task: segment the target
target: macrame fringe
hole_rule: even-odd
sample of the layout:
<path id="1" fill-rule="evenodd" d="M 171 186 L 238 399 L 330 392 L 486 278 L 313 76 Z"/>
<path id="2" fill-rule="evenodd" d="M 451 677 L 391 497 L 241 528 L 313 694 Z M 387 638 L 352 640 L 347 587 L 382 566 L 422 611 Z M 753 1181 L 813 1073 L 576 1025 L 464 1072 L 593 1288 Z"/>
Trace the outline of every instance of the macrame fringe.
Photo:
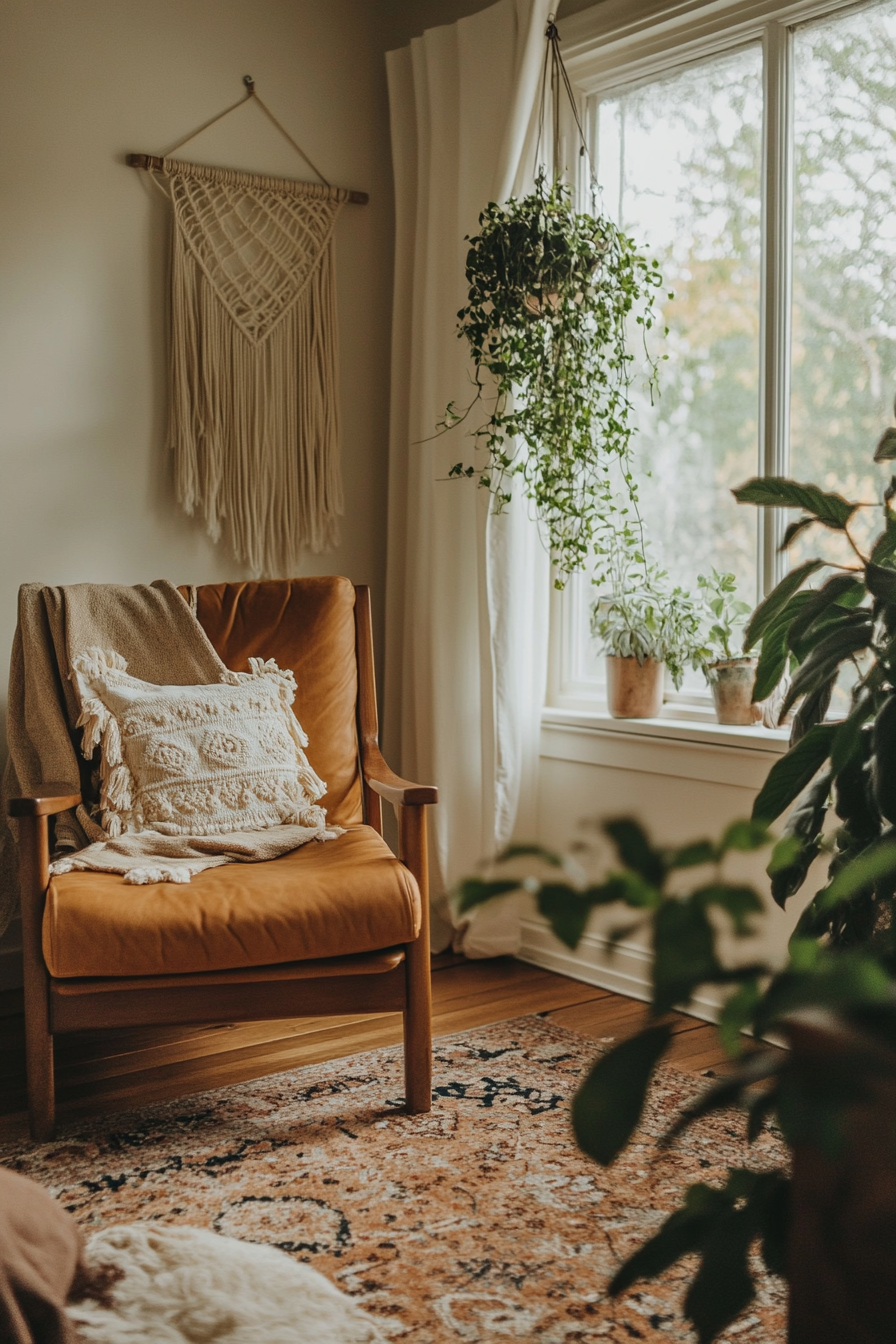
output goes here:
<path id="1" fill-rule="evenodd" d="M 122 756 L 120 731 L 116 719 L 98 697 L 89 693 L 87 682 L 99 680 L 110 671 L 127 671 L 127 662 L 116 652 L 93 647 L 72 659 L 72 672 L 81 679 L 82 709 L 75 726 L 82 728 L 82 755 L 90 760 L 97 746 L 101 746 L 100 771 L 100 804 L 103 830 L 112 839 L 122 834 L 124 828 L 122 817 L 130 813 L 133 803 L 133 778 Z"/>
<path id="2" fill-rule="evenodd" d="M 179 884 L 190 883 L 193 874 L 191 869 L 182 867 L 157 865 L 130 868 L 124 875 L 124 884 L 147 885 L 164 882 Z"/>
<path id="3" fill-rule="evenodd" d="M 188 514 L 199 513 L 214 541 L 225 533 L 236 555 L 257 575 L 284 576 L 296 573 L 303 551 L 321 552 L 338 545 L 343 502 L 339 455 L 337 322 L 332 227 L 297 296 L 259 340 L 245 334 L 260 320 L 248 299 L 228 294 L 229 311 L 196 252 L 184 238 L 181 217 L 177 214 L 173 243 L 170 366 L 169 445 L 174 455 L 176 496 Z M 265 294 L 263 266 L 255 260 L 252 294 Z M 220 244 L 227 230 L 219 227 L 214 239 Z M 264 238 L 256 244 L 263 255 Z"/>

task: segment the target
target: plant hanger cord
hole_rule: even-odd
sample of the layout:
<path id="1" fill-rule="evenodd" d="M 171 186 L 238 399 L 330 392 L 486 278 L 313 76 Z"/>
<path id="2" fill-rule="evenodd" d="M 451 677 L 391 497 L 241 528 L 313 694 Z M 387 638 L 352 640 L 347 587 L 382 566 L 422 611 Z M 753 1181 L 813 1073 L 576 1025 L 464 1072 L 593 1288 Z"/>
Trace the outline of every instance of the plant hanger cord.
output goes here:
<path id="1" fill-rule="evenodd" d="M 475 366 L 475 396 L 464 410 L 450 402 L 438 427 L 445 432 L 464 422 L 475 404 L 483 405 L 485 418 L 469 431 L 486 461 L 451 466 L 447 478 L 472 477 L 492 494 L 496 513 L 511 502 L 510 483 L 515 478 L 532 504 L 556 566 L 555 586 L 593 562 L 603 574 L 624 535 L 625 548 L 641 554 L 644 548 L 629 447 L 633 433 L 631 389 L 634 357 L 627 348 L 628 318 L 648 331 L 656 321 L 651 299 L 663 282 L 658 269 L 597 205 L 598 183 L 571 85 L 560 56 L 558 32 L 552 16 L 546 30 L 537 115 L 534 186 L 526 196 L 488 204 L 479 216 L 479 233 L 467 237 L 467 301 L 457 314 L 459 336 L 467 340 Z M 591 208 L 579 213 L 562 159 L 561 114 L 565 89 L 590 174 Z M 546 164 L 548 96 L 551 100 L 553 165 Z M 655 387 L 657 363 L 646 350 L 649 386 Z M 622 473 L 622 499 L 610 477 Z"/>
<path id="2" fill-rule="evenodd" d="M 560 35 L 555 22 L 555 14 L 550 13 L 545 33 L 546 44 L 542 68 L 539 101 L 539 123 L 534 156 L 537 173 L 544 134 L 545 111 L 548 89 L 548 70 L 550 66 L 550 91 L 552 110 L 552 175 L 555 181 L 562 175 L 559 170 L 561 141 L 560 132 L 560 117 L 561 93 L 565 90 L 580 140 L 579 155 L 587 159 L 589 170 L 589 183 L 592 200 L 596 198 L 599 191 L 594 162 L 587 143 L 576 100 L 560 49 Z"/>
<path id="3" fill-rule="evenodd" d="M 560 119 L 561 90 L 565 90 L 579 138 L 579 156 L 587 159 L 591 208 L 595 211 L 600 189 L 593 157 L 587 142 L 576 99 L 560 48 L 561 38 L 555 21 L 556 13 L 550 13 L 545 32 L 546 45 L 542 67 L 539 101 L 539 125 L 534 157 L 537 174 L 539 166 L 539 157 L 544 134 L 545 109 L 547 96 L 548 69 L 550 65 L 550 84 L 552 111 L 552 175 L 555 182 L 562 176 L 559 170 L 561 151 Z M 636 492 L 629 492 L 641 545 L 642 564 L 645 582 L 649 581 L 646 546 L 643 523 Z"/>

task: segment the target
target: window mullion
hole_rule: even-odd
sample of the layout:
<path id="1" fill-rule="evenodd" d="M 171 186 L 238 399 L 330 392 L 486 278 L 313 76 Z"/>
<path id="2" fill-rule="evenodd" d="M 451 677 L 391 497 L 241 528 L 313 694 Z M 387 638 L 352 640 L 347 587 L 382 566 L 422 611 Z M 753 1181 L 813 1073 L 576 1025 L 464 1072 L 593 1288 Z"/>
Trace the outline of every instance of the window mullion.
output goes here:
<path id="1" fill-rule="evenodd" d="M 790 28 L 776 20 L 766 26 L 764 41 L 763 253 L 762 278 L 760 413 L 760 464 L 765 475 L 787 475 L 789 464 L 792 253 L 793 142 L 792 41 Z M 781 510 L 760 510 L 760 593 L 768 593 L 783 575 L 787 560 L 778 551 L 786 521 Z"/>

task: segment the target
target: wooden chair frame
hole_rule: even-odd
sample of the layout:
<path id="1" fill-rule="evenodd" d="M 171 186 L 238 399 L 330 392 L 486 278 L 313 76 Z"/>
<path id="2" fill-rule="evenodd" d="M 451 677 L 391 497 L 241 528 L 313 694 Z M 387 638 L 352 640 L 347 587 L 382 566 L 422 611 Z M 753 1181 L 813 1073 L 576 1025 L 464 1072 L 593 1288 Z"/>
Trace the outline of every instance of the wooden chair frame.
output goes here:
<path id="1" fill-rule="evenodd" d="M 406 1105 L 409 1113 L 425 1113 L 431 1109 L 431 997 L 426 807 L 437 802 L 437 788 L 403 781 L 386 765 L 379 748 L 370 597 L 368 586 L 356 586 L 355 620 L 358 681 L 357 722 L 365 821 L 382 836 L 382 799 L 394 805 L 399 824 L 399 857 L 416 879 L 422 900 L 422 923 L 417 939 L 402 946 L 358 955 L 227 971 L 162 976 L 58 979 L 49 974 L 42 952 L 42 925 L 49 878 L 48 817 L 78 805 L 81 796 L 60 785 L 44 784 L 32 795 L 9 800 L 9 814 L 18 819 L 23 945 L 28 1100 L 32 1138 L 46 1142 L 55 1129 L 54 1037 L 69 1032 L 97 1028 L 244 1021 L 358 1012 L 403 1012 Z"/>

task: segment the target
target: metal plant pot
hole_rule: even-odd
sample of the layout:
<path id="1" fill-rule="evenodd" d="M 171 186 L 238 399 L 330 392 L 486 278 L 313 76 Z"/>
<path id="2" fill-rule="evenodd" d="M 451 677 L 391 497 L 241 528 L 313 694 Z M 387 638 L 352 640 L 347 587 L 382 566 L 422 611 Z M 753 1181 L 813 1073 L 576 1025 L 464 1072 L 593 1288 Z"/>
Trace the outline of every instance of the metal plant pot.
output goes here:
<path id="1" fill-rule="evenodd" d="M 607 691 L 609 712 L 614 718 L 629 719 L 657 717 L 661 711 L 663 699 L 664 663 L 646 657 L 642 665 L 636 657 L 619 657 L 608 655 L 606 659 L 607 677 Z"/>
<path id="2" fill-rule="evenodd" d="M 720 724 L 739 726 L 748 726 L 762 720 L 761 707 L 752 703 L 752 697 L 758 663 L 758 659 L 754 657 L 740 657 L 709 664 L 706 669 L 706 676 L 712 690 L 717 719 Z"/>

